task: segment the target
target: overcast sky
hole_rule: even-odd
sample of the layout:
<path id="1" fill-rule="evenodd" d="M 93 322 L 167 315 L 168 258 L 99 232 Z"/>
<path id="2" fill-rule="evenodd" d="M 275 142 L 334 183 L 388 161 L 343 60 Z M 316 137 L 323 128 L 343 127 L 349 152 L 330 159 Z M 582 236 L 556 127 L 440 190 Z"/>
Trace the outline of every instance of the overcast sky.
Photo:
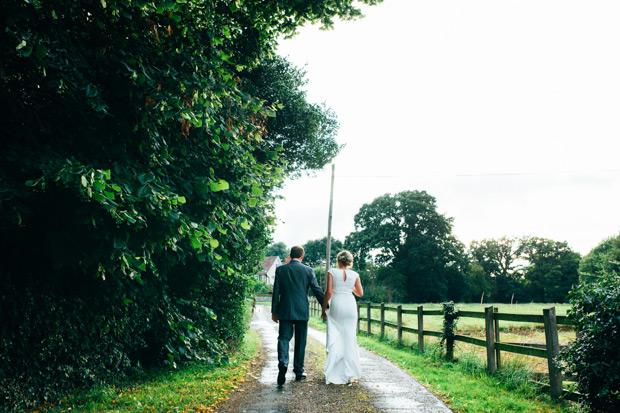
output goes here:
<path id="1" fill-rule="evenodd" d="M 337 113 L 341 125 L 337 141 L 347 145 L 334 162 L 336 171 L 332 236 L 342 241 L 354 228 L 354 216 L 362 205 L 381 195 L 406 190 L 425 190 L 436 198 L 439 211 L 454 220 L 453 233 L 468 246 L 471 241 L 504 236 L 538 236 L 566 242 L 583 255 L 604 239 L 620 233 L 620 23 L 620 1 L 438 1 L 386 0 L 383 4 L 363 9 L 367 17 L 353 22 L 337 22 L 334 30 L 322 31 L 316 26 L 304 27 L 294 39 L 280 41 L 279 53 L 307 71 L 309 101 L 328 105 Z M 288 181 L 275 208 L 279 220 L 273 242 L 283 241 L 288 247 L 327 235 L 331 166 L 314 177 Z"/>

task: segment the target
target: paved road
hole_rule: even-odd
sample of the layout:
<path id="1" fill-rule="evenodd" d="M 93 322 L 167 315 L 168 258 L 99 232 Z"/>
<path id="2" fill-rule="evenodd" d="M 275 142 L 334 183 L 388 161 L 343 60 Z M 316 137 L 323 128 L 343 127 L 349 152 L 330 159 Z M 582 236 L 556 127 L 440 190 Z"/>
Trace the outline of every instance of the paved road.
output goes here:
<path id="1" fill-rule="evenodd" d="M 360 353 L 363 375 L 358 384 L 361 397 L 367 398 L 368 411 L 393 412 L 447 412 L 451 411 L 444 403 L 409 375 L 388 360 L 360 347 Z M 272 321 L 267 307 L 258 305 L 252 323 L 252 328 L 260 334 L 264 349 L 266 360 L 259 377 L 260 386 L 255 389 L 250 402 L 244 406 L 242 411 L 262 413 L 269 412 L 314 411 L 311 407 L 292 409 L 281 402 L 287 392 L 293 400 L 306 398 L 308 391 L 314 392 L 311 398 L 318 401 L 338 397 L 332 390 L 343 386 L 325 385 L 321 372 L 312 372 L 315 376 L 311 390 L 299 386 L 294 381 L 294 374 L 289 372 L 284 388 L 280 388 L 276 385 L 277 369 L 277 324 Z M 309 328 L 309 340 L 317 340 L 324 348 L 326 333 Z M 324 352 L 315 342 L 315 349 Z M 331 411 L 323 405 L 320 410 Z M 307 365 L 311 362 L 307 360 Z M 331 393 L 326 395 L 321 393 Z"/>

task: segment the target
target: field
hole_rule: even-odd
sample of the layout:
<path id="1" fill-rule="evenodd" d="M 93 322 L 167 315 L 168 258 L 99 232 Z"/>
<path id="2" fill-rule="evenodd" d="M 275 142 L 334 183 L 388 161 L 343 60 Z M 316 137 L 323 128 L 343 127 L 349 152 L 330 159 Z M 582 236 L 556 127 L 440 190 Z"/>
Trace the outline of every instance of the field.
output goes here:
<path id="1" fill-rule="evenodd" d="M 533 345 L 531 344 L 545 345 L 544 328 L 543 324 L 519 322 L 499 321 L 500 342 Z M 548 304 L 532 303 L 530 304 L 457 304 L 458 309 L 466 311 L 476 311 L 483 312 L 485 306 L 492 305 L 498 307 L 500 313 L 543 315 L 543 308 L 555 307 L 557 315 L 566 315 L 570 305 L 566 304 Z M 513 362 L 524 365 L 538 373 L 548 373 L 547 359 L 502 352 L 502 360 L 506 362 Z M 484 319 L 463 317 L 457 320 L 457 334 L 466 335 L 478 338 L 484 339 L 485 335 L 484 324 Z M 460 354 L 475 352 L 481 357 L 486 357 L 486 348 L 461 342 L 457 342 L 455 346 L 455 354 L 457 358 Z M 424 330 L 442 331 L 443 316 L 432 316 L 424 315 Z M 559 326 L 559 339 L 561 347 L 567 345 L 576 337 L 571 326 Z M 403 314 L 403 325 L 410 327 L 417 328 L 417 314 Z M 403 343 L 408 346 L 417 346 L 417 335 L 403 332 Z M 396 311 L 385 311 L 385 321 L 396 323 Z M 386 327 L 386 335 L 388 339 L 396 340 L 396 329 Z M 424 310 L 441 310 L 441 304 L 424 304 Z M 380 320 L 380 309 L 371 309 L 371 315 L 372 319 Z M 403 309 L 416 309 L 419 304 L 403 304 Z M 372 330 L 373 334 L 379 335 L 380 331 L 379 325 L 372 324 Z M 436 337 L 425 337 L 425 343 L 438 342 Z M 360 317 L 366 317 L 366 310 L 362 304 L 360 311 Z M 366 320 L 360 322 L 361 331 L 366 331 Z M 398 304 L 391 304 L 385 306 L 394 307 Z"/>
<path id="2" fill-rule="evenodd" d="M 417 352 L 417 335 L 403 332 L 404 347 L 395 346 L 396 330 L 386 326 L 386 340 L 379 339 L 380 325 L 372 325 L 373 337 L 366 336 L 366 321 L 360 321 L 361 333 L 357 336 L 358 344 L 386 357 L 398 365 L 447 402 L 454 412 L 478 412 L 501 411 L 530 412 L 554 412 L 573 413 L 582 411 L 579 405 L 569 401 L 553 402 L 547 391 L 541 390 L 530 381 L 547 381 L 544 377 L 531 373 L 536 372 L 543 373 L 547 372 L 546 359 L 524 356 L 502 352 L 502 370 L 492 376 L 486 373 L 486 348 L 459 342 L 455 343 L 455 355 L 460 361 L 456 363 L 447 362 L 442 355 L 444 351 L 437 346 L 438 337 L 425 337 L 425 354 L 421 355 Z M 501 341 L 544 344 L 544 330 L 542 325 L 500 321 Z M 459 334 L 470 335 L 480 338 L 484 337 L 484 319 L 460 318 L 457 324 Z M 542 315 L 542 310 L 554 305 L 545 304 L 509 305 L 499 304 L 499 311 L 503 313 L 535 314 Z M 442 330 L 442 316 L 426 316 L 424 329 L 438 331 Z M 403 324 L 417 329 L 417 315 L 403 314 Z M 458 309 L 469 311 L 483 311 L 485 305 L 459 304 Z M 316 316 L 310 318 L 310 325 L 325 332 L 325 323 Z M 557 315 L 566 315 L 569 305 L 555 305 Z M 575 334 L 565 328 L 560 334 L 565 343 Z M 424 304 L 425 310 L 441 310 L 441 304 Z M 396 312 L 385 312 L 385 320 L 395 322 Z M 372 319 L 380 320 L 380 310 L 372 309 Z M 415 310 L 419 304 L 403 304 L 403 308 Z M 361 307 L 360 316 L 366 317 L 366 308 Z M 565 389 L 572 386 L 565 382 Z"/>

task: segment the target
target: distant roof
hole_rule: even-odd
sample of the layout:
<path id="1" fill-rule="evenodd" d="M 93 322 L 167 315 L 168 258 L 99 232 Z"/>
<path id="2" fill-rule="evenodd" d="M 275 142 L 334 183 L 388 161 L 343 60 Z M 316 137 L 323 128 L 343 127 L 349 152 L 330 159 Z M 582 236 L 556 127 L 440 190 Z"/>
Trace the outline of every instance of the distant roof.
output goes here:
<path id="1" fill-rule="evenodd" d="M 268 271 L 274 264 L 275 263 L 280 260 L 279 256 L 267 256 L 269 257 L 265 257 L 265 258 L 262 265 L 262 270 L 258 273 L 261 274 L 266 274 Z"/>

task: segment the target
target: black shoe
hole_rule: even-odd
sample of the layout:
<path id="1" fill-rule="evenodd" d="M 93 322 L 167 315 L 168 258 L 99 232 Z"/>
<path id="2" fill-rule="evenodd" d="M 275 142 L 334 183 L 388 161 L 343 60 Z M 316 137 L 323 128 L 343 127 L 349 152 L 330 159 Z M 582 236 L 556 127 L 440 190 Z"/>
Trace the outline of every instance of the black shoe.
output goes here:
<path id="1" fill-rule="evenodd" d="M 284 369 L 280 369 L 278 374 L 277 381 L 278 386 L 281 386 L 285 383 L 286 379 L 286 373 L 287 369 L 285 367 Z"/>
<path id="2" fill-rule="evenodd" d="M 301 381 L 307 379 L 307 375 L 302 373 L 301 375 L 296 375 L 296 381 Z"/>

